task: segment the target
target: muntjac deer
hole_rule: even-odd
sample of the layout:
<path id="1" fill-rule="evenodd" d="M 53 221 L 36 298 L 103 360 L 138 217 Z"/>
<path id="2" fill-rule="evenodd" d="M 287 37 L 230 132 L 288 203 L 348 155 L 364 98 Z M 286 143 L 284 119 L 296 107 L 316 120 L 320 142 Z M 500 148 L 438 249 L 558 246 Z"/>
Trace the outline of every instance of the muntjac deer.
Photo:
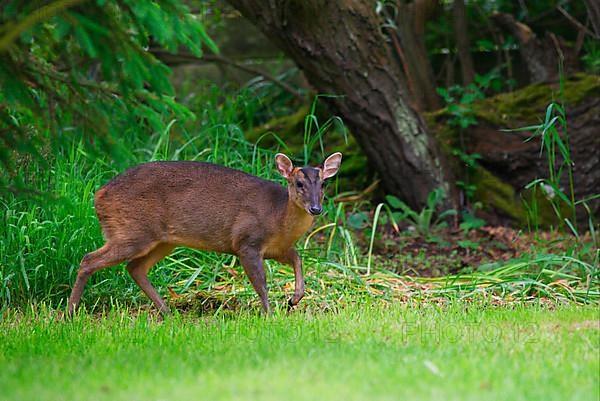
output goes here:
<path id="1" fill-rule="evenodd" d="M 337 173 L 342 159 L 342 153 L 333 153 L 318 167 L 295 167 L 286 155 L 279 153 L 275 158 L 278 171 L 287 181 L 287 189 L 275 183 L 232 169 L 209 163 L 185 161 L 170 161 L 152 162 L 136 166 L 119 175 L 98 190 L 95 196 L 95 208 L 106 242 L 101 248 L 84 256 L 68 303 L 68 311 L 71 315 L 80 302 L 84 287 L 91 273 L 127 261 L 127 269 L 133 279 L 161 312 L 169 314 L 168 307 L 149 281 L 148 272 L 153 265 L 171 253 L 175 247 L 182 246 L 237 255 L 266 312 L 270 311 L 263 260 L 271 259 L 294 266 L 295 290 L 289 302 L 290 306 L 296 305 L 304 295 L 304 283 L 301 260 L 294 246 L 295 242 L 308 230 L 315 216 L 322 212 L 323 182 Z"/>

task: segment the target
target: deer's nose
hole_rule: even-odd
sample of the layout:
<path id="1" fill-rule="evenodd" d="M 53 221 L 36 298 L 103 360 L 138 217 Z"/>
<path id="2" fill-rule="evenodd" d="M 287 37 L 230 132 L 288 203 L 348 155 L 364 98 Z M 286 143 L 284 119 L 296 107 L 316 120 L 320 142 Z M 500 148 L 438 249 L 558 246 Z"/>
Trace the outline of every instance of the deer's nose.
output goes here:
<path id="1" fill-rule="evenodd" d="M 321 214 L 322 210 L 322 207 L 318 206 L 312 206 L 309 208 L 309 212 L 313 215 L 317 215 Z"/>

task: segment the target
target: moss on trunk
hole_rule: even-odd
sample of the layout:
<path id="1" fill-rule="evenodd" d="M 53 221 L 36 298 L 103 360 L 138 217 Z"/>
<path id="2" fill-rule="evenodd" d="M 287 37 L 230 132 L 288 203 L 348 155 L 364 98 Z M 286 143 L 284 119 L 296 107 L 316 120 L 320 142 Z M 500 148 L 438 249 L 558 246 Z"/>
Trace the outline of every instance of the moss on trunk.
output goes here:
<path id="1" fill-rule="evenodd" d="M 595 194 L 600 186 L 596 175 L 591 174 L 598 165 L 597 147 L 600 130 L 595 119 L 600 111 L 600 76 L 579 74 L 566 79 L 561 101 L 560 84 L 534 84 L 517 91 L 498 95 L 472 104 L 472 114 L 478 123 L 462 132 L 463 153 L 480 153 L 481 158 L 476 168 L 468 174 L 470 183 L 476 186 L 474 201 L 480 201 L 487 212 L 505 218 L 521 226 L 527 222 L 526 202 L 531 205 L 534 195 L 538 208 L 539 224 L 548 225 L 557 222 L 551 205 L 542 193 L 524 189 L 525 185 L 534 179 L 548 176 L 546 156 L 539 153 L 541 144 L 538 138 L 525 142 L 534 132 L 504 132 L 500 130 L 539 124 L 544 117 L 548 104 L 553 101 L 562 102 L 566 105 L 569 128 L 569 138 L 573 159 L 580 168 L 575 177 L 576 193 L 578 199 Z M 450 156 L 455 149 L 461 149 L 460 128 L 449 125 L 448 120 L 453 117 L 446 108 L 424 115 L 428 127 L 436 134 L 444 152 Z M 467 175 L 465 166 L 455 158 L 452 165 L 458 180 L 465 180 Z"/>

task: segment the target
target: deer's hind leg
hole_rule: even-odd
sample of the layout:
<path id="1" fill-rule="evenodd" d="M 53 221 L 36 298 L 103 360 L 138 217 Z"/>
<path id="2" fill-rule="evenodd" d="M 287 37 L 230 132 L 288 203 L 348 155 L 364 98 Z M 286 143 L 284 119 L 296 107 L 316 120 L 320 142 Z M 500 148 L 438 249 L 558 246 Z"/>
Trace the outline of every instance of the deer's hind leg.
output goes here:
<path id="1" fill-rule="evenodd" d="M 154 247 L 156 243 L 148 243 L 144 245 L 131 243 L 108 241 L 105 245 L 93 252 L 86 254 L 82 259 L 75 283 L 68 301 L 68 314 L 72 315 L 77 306 L 79 305 L 84 288 L 90 276 L 95 272 L 104 268 L 110 267 L 146 254 Z"/>
<path id="2" fill-rule="evenodd" d="M 158 245 L 145 255 L 141 257 L 131 260 L 126 267 L 130 275 L 147 296 L 151 299 L 155 306 L 164 314 L 169 314 L 169 310 L 165 303 L 148 279 L 148 273 L 151 267 L 171 253 L 175 246 L 170 244 L 165 244 L 163 243 Z"/>

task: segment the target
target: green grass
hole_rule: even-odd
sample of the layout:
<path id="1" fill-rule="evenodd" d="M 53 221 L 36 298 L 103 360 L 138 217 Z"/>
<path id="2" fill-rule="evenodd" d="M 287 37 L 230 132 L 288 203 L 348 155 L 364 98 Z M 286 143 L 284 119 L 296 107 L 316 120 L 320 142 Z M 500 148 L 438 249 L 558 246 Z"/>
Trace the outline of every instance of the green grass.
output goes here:
<path id="1" fill-rule="evenodd" d="M 500 308 L 484 304 L 455 303 L 444 308 L 432 304 L 419 306 L 360 304 L 327 312 L 309 311 L 265 317 L 251 313 L 217 314 L 199 317 L 191 314 L 178 315 L 158 323 L 144 312 L 115 308 L 103 316 L 83 314 L 68 322 L 47 307 L 29 308 L 26 312 L 5 311 L 0 326 L 0 384 L 3 400 L 143 400 L 220 399 L 307 400 L 321 399 L 360 400 L 400 399 L 407 400 L 596 400 L 600 397 L 599 314 L 597 307 L 563 306 L 553 310 L 540 306 Z"/>

